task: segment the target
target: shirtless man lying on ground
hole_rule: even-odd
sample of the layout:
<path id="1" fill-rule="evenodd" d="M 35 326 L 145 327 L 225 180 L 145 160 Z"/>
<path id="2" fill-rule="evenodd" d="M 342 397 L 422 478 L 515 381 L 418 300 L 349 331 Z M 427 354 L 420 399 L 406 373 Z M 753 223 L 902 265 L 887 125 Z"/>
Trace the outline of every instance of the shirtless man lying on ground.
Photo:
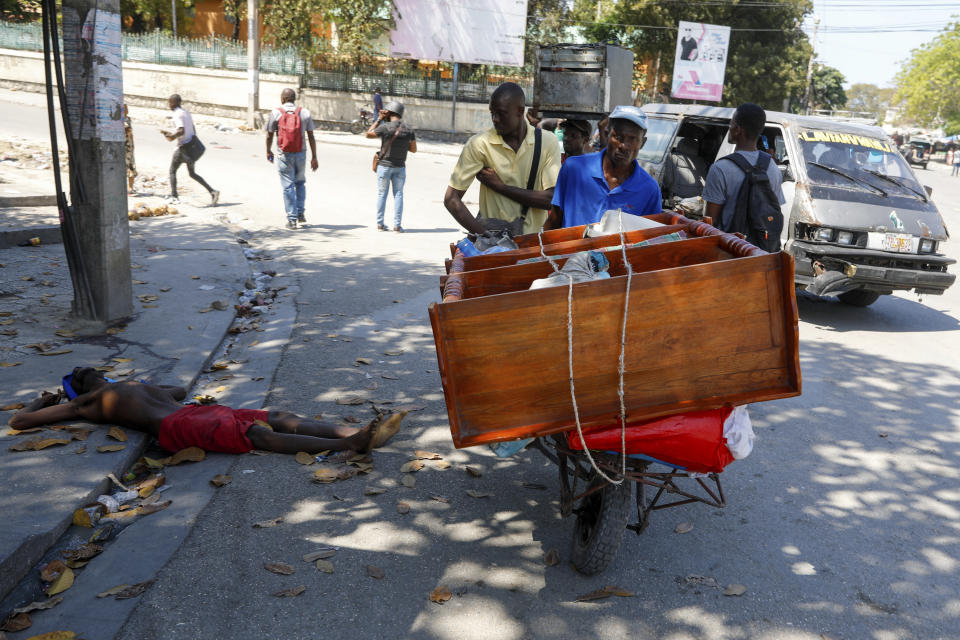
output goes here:
<path id="1" fill-rule="evenodd" d="M 195 445 L 209 451 L 229 453 L 247 453 L 255 448 L 280 453 L 316 453 L 326 450 L 352 450 L 365 453 L 386 443 L 397 431 L 405 412 L 394 414 L 382 421 L 379 417 L 361 429 L 304 418 L 288 412 L 235 409 L 219 405 L 181 405 L 187 391 L 181 387 L 133 382 L 108 382 L 95 368 L 75 368 L 70 383 L 78 395 L 64 404 L 58 404 L 61 395 L 46 393 L 13 416 L 7 424 L 15 430 L 80 419 L 100 424 L 112 424 L 147 433 L 157 438 L 161 447 L 174 452 Z M 262 421 L 271 427 L 259 425 L 255 421 Z"/>

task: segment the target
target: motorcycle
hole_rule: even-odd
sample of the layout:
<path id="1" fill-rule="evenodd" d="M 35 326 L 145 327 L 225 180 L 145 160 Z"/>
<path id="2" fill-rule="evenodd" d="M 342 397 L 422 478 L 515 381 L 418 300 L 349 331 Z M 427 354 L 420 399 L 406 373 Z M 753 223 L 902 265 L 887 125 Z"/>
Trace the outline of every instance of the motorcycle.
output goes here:
<path id="1" fill-rule="evenodd" d="M 361 107 L 359 111 L 359 118 L 353 120 L 350 125 L 350 130 L 354 135 L 359 134 L 368 129 L 375 120 L 375 114 L 371 110 Z"/>

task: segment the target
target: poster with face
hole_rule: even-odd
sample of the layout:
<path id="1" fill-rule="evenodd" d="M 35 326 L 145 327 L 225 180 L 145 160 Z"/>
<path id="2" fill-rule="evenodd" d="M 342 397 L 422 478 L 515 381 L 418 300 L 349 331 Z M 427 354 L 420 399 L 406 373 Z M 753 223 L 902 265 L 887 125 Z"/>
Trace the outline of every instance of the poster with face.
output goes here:
<path id="1" fill-rule="evenodd" d="M 679 25 L 671 97 L 716 102 L 721 101 L 731 27 L 681 21 Z"/>

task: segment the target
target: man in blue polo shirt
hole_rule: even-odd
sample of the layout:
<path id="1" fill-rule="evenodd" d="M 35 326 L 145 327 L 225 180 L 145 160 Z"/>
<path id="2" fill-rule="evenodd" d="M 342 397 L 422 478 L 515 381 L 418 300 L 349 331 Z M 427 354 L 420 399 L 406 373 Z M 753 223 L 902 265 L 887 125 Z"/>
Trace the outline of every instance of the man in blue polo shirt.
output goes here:
<path id="1" fill-rule="evenodd" d="M 625 212 L 636 215 L 659 213 L 662 209 L 662 200 L 659 185 L 639 164 L 636 158 L 646 139 L 647 122 L 645 113 L 636 106 L 617 106 L 609 117 L 609 137 L 606 148 L 600 152 L 567 158 L 559 173 L 551 204 L 551 210 L 544 229 L 569 227 L 599 222 L 605 211 L 621 209 Z"/>

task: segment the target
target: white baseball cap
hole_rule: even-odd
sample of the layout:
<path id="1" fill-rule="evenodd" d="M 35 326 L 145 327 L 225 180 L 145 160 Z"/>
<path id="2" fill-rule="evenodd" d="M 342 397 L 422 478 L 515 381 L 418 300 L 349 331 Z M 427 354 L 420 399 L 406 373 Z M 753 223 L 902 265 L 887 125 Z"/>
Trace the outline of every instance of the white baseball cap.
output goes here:
<path id="1" fill-rule="evenodd" d="M 609 120 L 618 119 L 625 119 L 639 126 L 645 131 L 647 130 L 647 115 L 638 107 L 630 105 L 618 105 L 609 115 Z"/>

